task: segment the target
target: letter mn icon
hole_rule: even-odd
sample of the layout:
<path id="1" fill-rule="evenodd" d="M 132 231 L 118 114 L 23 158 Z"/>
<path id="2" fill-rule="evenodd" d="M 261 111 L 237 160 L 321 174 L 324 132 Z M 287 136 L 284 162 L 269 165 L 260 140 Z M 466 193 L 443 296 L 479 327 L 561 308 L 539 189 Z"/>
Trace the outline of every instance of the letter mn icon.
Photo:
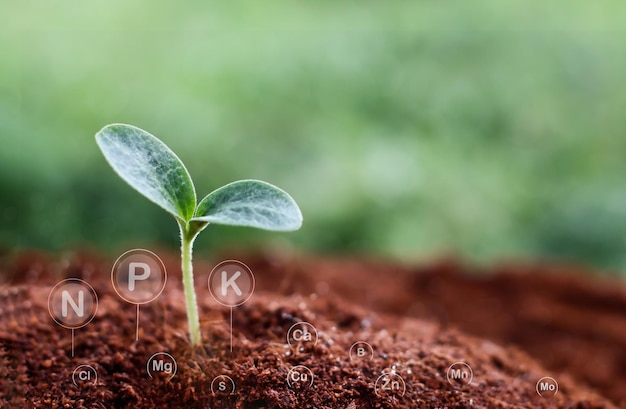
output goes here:
<path id="1" fill-rule="evenodd" d="M 450 384 L 459 383 L 468 385 L 472 382 L 473 378 L 473 371 L 469 364 L 462 362 L 455 362 L 449 367 L 446 375 L 447 379 Z"/>

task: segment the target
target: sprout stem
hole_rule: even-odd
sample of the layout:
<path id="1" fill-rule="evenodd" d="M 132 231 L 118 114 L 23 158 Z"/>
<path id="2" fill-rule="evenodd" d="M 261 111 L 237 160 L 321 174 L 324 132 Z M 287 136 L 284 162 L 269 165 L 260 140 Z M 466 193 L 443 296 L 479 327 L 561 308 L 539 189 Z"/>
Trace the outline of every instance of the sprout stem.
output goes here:
<path id="1" fill-rule="evenodd" d="M 197 346 L 201 344 L 201 336 L 199 328 L 199 317 L 195 291 L 194 286 L 193 269 L 192 258 L 193 244 L 198 232 L 191 232 L 189 228 L 184 224 L 179 222 L 181 233 L 181 264 L 188 322 L 190 339 L 193 346 Z"/>

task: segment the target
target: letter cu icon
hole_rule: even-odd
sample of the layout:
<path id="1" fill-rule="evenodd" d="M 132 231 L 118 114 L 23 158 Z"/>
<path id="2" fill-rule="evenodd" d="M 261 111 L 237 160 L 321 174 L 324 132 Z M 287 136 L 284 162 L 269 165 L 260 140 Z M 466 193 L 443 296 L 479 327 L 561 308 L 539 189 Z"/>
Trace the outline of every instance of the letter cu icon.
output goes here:
<path id="1" fill-rule="evenodd" d="M 217 302 L 228 307 L 234 307 L 244 304 L 251 296 L 255 287 L 255 280 L 252 272 L 247 265 L 239 261 L 233 260 L 227 260 L 218 264 L 212 271 L 209 277 L 208 286 L 210 293 Z"/>
<path id="2" fill-rule="evenodd" d="M 302 365 L 297 365 L 290 369 L 287 376 L 287 382 L 289 387 L 293 388 L 297 385 L 306 386 L 310 387 L 313 383 L 313 374 L 311 370 L 307 367 Z"/>

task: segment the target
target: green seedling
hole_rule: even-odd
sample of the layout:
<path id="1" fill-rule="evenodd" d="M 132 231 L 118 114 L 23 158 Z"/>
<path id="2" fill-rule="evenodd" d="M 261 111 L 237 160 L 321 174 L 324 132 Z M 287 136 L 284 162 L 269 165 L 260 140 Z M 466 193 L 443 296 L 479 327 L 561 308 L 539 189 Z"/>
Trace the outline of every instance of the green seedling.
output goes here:
<path id="1" fill-rule="evenodd" d="M 241 180 L 226 185 L 210 193 L 198 203 L 194 185 L 188 172 L 181 160 L 160 140 L 146 131 L 133 126 L 121 124 L 110 124 L 96 134 L 96 141 L 108 162 L 121 178 L 139 192 L 174 216 L 180 228 L 182 274 L 191 343 L 195 346 L 201 343 L 197 302 L 194 288 L 192 259 L 193 243 L 198 234 L 211 223 L 226 225 L 253 227 L 273 231 L 293 231 L 299 229 L 302 223 L 301 211 L 291 196 L 282 190 L 266 182 L 255 180 Z"/>

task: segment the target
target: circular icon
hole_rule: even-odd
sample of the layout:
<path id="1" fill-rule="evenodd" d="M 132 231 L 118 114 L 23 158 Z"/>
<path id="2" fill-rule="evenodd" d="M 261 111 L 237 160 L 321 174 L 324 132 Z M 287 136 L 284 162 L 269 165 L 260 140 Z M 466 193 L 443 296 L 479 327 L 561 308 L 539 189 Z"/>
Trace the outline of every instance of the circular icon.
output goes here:
<path id="1" fill-rule="evenodd" d="M 234 394 L 235 390 L 235 383 L 232 378 L 226 375 L 219 375 L 213 379 L 211 383 L 211 390 L 213 394 Z M 230 388 L 227 387 L 227 384 L 230 384 Z"/>
<path id="2" fill-rule="evenodd" d="M 111 281 L 116 292 L 121 298 L 130 303 L 135 304 L 144 304 L 152 301 L 160 295 L 165 287 L 167 279 L 167 273 L 163 262 L 156 254 L 148 250 L 142 249 L 134 249 L 126 252 L 117 259 L 112 269 L 111 276 Z"/>
<path id="3" fill-rule="evenodd" d="M 381 375 L 376 381 L 375 386 L 375 393 L 380 397 L 395 395 L 401 397 L 403 397 L 406 391 L 406 386 L 404 381 L 402 377 L 396 373 L 390 372 L 386 372 Z"/>
<path id="4" fill-rule="evenodd" d="M 79 383 L 91 383 L 95 385 L 97 382 L 97 372 L 94 367 L 84 364 L 75 368 L 72 375 L 72 380 L 75 386 L 79 386 Z"/>
<path id="5" fill-rule="evenodd" d="M 287 380 L 288 386 L 292 388 L 298 385 L 302 385 L 310 387 L 313 383 L 313 374 L 311 370 L 307 367 L 303 365 L 297 365 L 290 369 L 287 376 Z"/>
<path id="6" fill-rule="evenodd" d="M 232 260 L 227 260 L 220 263 L 211 271 L 208 282 L 208 288 L 213 298 L 222 305 L 229 307 L 235 307 L 243 304 L 250 298 L 255 288 L 255 281 L 254 276 L 249 267 L 240 261 Z"/>
<path id="7" fill-rule="evenodd" d="M 289 329 L 287 335 L 287 342 L 291 347 L 292 342 L 299 343 L 313 342 L 314 347 L 317 343 L 318 339 L 318 333 L 315 327 L 311 324 L 307 322 L 303 321 L 292 325 Z"/>
<path id="8" fill-rule="evenodd" d="M 449 383 L 453 385 L 453 381 L 467 385 L 471 383 L 473 378 L 473 371 L 471 367 L 467 363 L 463 362 L 455 362 L 448 368 L 446 376 Z"/>
<path id="9" fill-rule="evenodd" d="M 85 281 L 75 278 L 71 278 L 62 281 L 53 287 L 48 299 L 48 309 L 51 316 L 56 323 L 66 328 L 75 329 L 85 326 L 95 317 L 98 306 L 98 299 L 95 290 Z"/>
<path id="10" fill-rule="evenodd" d="M 356 341 L 351 347 L 349 352 L 349 356 L 351 361 L 370 361 L 373 359 L 374 353 L 372 346 L 368 343 L 363 341 Z"/>
<path id="11" fill-rule="evenodd" d="M 537 382 L 536 387 L 536 392 L 542 397 L 552 397 L 557 394 L 559 389 L 557 381 L 551 377 L 543 377 Z"/>
<path id="12" fill-rule="evenodd" d="M 150 378 L 153 378 L 153 373 L 155 377 L 156 376 L 168 377 L 171 380 L 175 375 L 177 371 L 177 365 L 176 361 L 173 356 L 167 353 L 163 352 L 159 352 L 151 356 L 147 362 L 146 366 L 147 372 Z"/>

